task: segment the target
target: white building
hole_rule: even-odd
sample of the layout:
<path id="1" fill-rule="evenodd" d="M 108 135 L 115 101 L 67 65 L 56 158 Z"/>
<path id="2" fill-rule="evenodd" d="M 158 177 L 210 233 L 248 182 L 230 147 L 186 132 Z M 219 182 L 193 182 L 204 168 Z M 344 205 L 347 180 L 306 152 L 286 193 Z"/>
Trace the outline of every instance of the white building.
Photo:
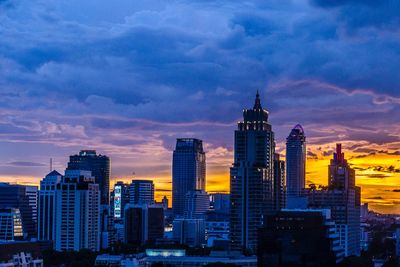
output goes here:
<path id="1" fill-rule="evenodd" d="M 100 196 L 99 185 L 94 183 L 94 179 L 91 175 L 91 171 L 80 171 L 75 170 L 71 171 L 66 171 L 65 175 L 60 183 L 56 186 L 56 218 L 55 227 L 56 231 L 55 238 L 55 249 L 59 251 L 72 250 L 78 251 L 85 248 L 94 251 L 99 251 L 100 241 Z"/>

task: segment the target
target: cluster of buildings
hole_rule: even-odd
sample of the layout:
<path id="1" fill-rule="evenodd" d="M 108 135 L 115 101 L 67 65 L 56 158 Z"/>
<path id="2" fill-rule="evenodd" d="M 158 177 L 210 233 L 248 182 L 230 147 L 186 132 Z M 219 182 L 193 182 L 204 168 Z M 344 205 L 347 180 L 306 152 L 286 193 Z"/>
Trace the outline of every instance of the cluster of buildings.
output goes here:
<path id="1" fill-rule="evenodd" d="M 234 135 L 234 158 L 230 173 L 230 194 L 219 193 L 213 194 L 206 193 L 206 156 L 201 140 L 192 138 L 177 139 L 172 161 L 172 210 L 165 196 L 161 202 L 156 202 L 154 198 L 155 187 L 152 180 L 134 180 L 130 183 L 118 182 L 110 189 L 110 159 L 91 150 L 83 150 L 77 155 L 71 156 L 64 174 L 52 170 L 40 183 L 40 188 L 20 185 L 0 184 L 0 241 L 5 242 L 16 242 L 20 240 L 49 241 L 54 249 L 60 251 L 77 251 L 81 249 L 96 251 L 107 250 L 119 242 L 137 247 L 180 244 L 192 247 L 211 247 L 230 252 L 223 257 L 228 264 L 235 256 L 252 266 L 258 262 L 259 266 L 278 266 L 299 262 L 321 266 L 339 263 L 346 256 L 359 255 L 361 247 L 360 204 L 360 188 L 355 185 L 355 172 L 347 162 L 339 143 L 328 168 L 329 172 L 326 188 L 318 188 L 314 186 L 306 188 L 306 137 L 300 124 L 294 127 L 287 138 L 285 162 L 275 150 L 275 136 L 271 125 L 268 120 L 269 114 L 262 106 L 257 92 L 254 107 L 243 111 L 243 120 L 239 122 Z M 166 250 L 156 255 L 148 254 L 140 259 L 153 259 L 170 264 L 185 258 Z M 98 261 L 128 259 L 124 256 L 118 257 L 102 255 Z M 250 259 L 240 255 L 256 255 Z"/>

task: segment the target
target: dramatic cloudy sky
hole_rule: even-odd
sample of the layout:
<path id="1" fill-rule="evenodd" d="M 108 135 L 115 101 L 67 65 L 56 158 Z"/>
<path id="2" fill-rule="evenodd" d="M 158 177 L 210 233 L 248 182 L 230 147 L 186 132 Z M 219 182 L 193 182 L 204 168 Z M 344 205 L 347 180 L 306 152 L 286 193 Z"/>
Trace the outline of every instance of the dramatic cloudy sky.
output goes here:
<path id="1" fill-rule="evenodd" d="M 299 122 L 304 126 L 308 140 L 308 183 L 325 184 L 327 179 L 327 165 L 335 142 L 342 142 L 349 159 L 357 170 L 357 182 L 363 188 L 363 201 L 371 203 L 371 207 L 380 212 L 400 212 L 400 71 L 400 2 L 396 0 L 352 0 L 188 1 L 125 0 L 117 1 L 48 0 L 44 1 L 0 0 L 0 181 L 37 184 L 48 171 L 49 157 L 53 158 L 55 168 L 63 173 L 69 155 L 84 149 L 93 149 L 112 158 L 112 179 L 130 180 L 134 171 L 137 178 L 155 178 L 159 198 L 164 194 L 170 195 L 171 182 L 171 158 L 175 140 L 179 137 L 196 137 L 204 140 L 207 153 L 207 188 L 211 191 L 229 191 L 229 167 L 232 161 L 233 131 L 244 107 L 252 107 L 256 90 L 260 90 L 263 106 L 269 110 L 279 152 L 284 152 L 284 141 L 291 128 Z"/>

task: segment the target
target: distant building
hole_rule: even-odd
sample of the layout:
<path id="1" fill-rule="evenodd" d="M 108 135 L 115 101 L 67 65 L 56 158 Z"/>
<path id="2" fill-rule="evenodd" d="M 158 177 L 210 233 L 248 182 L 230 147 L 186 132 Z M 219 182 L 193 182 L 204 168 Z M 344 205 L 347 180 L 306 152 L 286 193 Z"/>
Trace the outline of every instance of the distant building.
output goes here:
<path id="1" fill-rule="evenodd" d="M 34 187 L 28 186 L 5 183 L 0 183 L 0 208 L 14 208 L 19 210 L 21 215 L 23 231 L 24 233 L 24 239 L 29 239 L 37 237 L 37 214 L 36 216 L 37 203 L 36 205 L 37 195 L 35 198 L 35 192 Z M 37 186 L 36 191 L 37 193 Z"/>
<path id="2" fill-rule="evenodd" d="M 210 202 L 209 200 L 209 196 L 205 191 L 201 190 L 193 190 L 195 191 L 190 191 L 186 194 L 185 203 L 184 217 L 187 218 L 194 218 L 205 219 L 206 215 L 206 213 L 209 209 Z"/>
<path id="3" fill-rule="evenodd" d="M 329 167 L 329 175 L 328 188 L 325 190 L 317 190 L 313 189 L 309 190 L 308 197 L 309 207 L 314 208 L 329 208 L 331 211 L 332 219 L 335 223 L 335 226 L 340 238 L 340 243 L 345 252 L 345 256 L 360 255 L 360 197 L 360 188 L 355 185 L 355 172 L 347 162 L 341 149 L 341 145 L 337 143 L 336 153 L 334 153 L 334 157 L 331 161 Z"/>
<path id="4" fill-rule="evenodd" d="M 130 200 L 129 204 L 154 204 L 154 184 L 152 180 L 132 180 L 129 191 Z"/>
<path id="5" fill-rule="evenodd" d="M 339 243 L 339 238 L 335 231 L 334 224 L 330 219 L 329 210 L 296 210 L 285 210 L 279 211 L 274 214 L 267 215 L 265 225 L 259 231 L 258 254 L 258 266 L 278 267 L 283 266 L 291 266 L 295 267 L 308 266 L 337 266 L 335 265 L 344 259 L 344 253 Z"/>
<path id="6" fill-rule="evenodd" d="M 42 180 L 40 183 L 40 188 L 38 200 L 38 240 L 54 240 L 55 236 L 55 229 L 54 227 L 56 219 L 56 214 L 55 210 L 56 204 L 56 185 L 61 182 L 62 176 L 61 174 L 54 170 L 48 174 Z"/>
<path id="7" fill-rule="evenodd" d="M 125 243 L 134 245 L 139 246 L 143 245 L 147 243 L 151 244 L 156 242 L 157 239 L 162 239 L 164 235 L 164 210 L 162 206 L 156 205 L 149 205 L 145 204 L 141 205 L 134 205 L 130 204 L 125 207 L 124 225 L 125 227 Z"/>
<path id="8" fill-rule="evenodd" d="M 306 160 L 306 137 L 303 130 L 302 126 L 298 124 L 291 131 L 287 138 L 286 147 L 286 184 L 287 204 L 289 208 L 296 206 L 297 197 L 299 197 L 302 191 L 305 187 Z"/>
<path id="9" fill-rule="evenodd" d="M 21 215 L 19 209 L 13 208 L 0 208 L 0 241 L 10 241 L 19 240 L 23 239 L 23 231 Z"/>
<path id="10" fill-rule="evenodd" d="M 165 195 L 162 200 L 162 204 L 165 210 L 167 210 L 169 206 L 169 201 L 167 197 Z"/>
<path id="11" fill-rule="evenodd" d="M 90 171 L 72 170 L 66 170 L 65 175 L 56 187 L 56 201 L 55 242 L 55 249 L 59 251 L 67 251 L 71 250 L 78 251 L 82 249 L 88 249 L 94 251 L 99 251 L 100 247 L 100 193 L 98 184 L 95 183 L 95 178 L 91 176 Z"/>
<path id="12" fill-rule="evenodd" d="M 115 220 L 122 220 L 124 215 L 124 209 L 127 204 L 129 204 L 130 200 L 130 185 L 124 183 L 120 181 L 119 181 L 114 185 L 114 189 L 111 194 L 111 202 L 112 214 Z"/>
<path id="13" fill-rule="evenodd" d="M 207 242 L 207 246 L 210 247 L 222 247 L 225 249 L 229 249 L 229 222 L 227 221 L 206 221 L 205 224 L 205 235 Z"/>
<path id="14" fill-rule="evenodd" d="M 281 160 L 280 161 L 280 156 L 277 152 L 274 155 L 274 208 L 275 210 L 279 210 L 286 207 L 286 199 L 285 180 L 285 161 Z"/>
<path id="15" fill-rule="evenodd" d="M 90 171 L 95 178 L 95 183 L 99 185 L 99 189 L 101 193 L 101 204 L 109 205 L 109 200 L 110 168 L 110 160 L 108 156 L 102 155 L 97 155 L 95 150 L 81 150 L 79 154 L 70 156 L 67 168 L 68 171 L 73 170 L 85 170 Z"/>
<path id="16" fill-rule="evenodd" d="M 274 211 L 274 169 L 273 165 L 275 149 L 274 135 L 271 124 L 268 121 L 268 111 L 262 108 L 259 94 L 257 91 L 254 107 L 243 111 L 243 121 L 238 122 L 238 128 L 235 132 L 234 157 L 234 162 L 230 170 L 230 199 L 231 203 L 230 212 L 230 237 L 233 250 L 245 250 L 256 251 L 257 247 L 257 229 L 263 224 L 263 214 Z"/>
<path id="17" fill-rule="evenodd" d="M 174 240 L 180 244 L 184 244 L 193 247 L 197 247 L 205 244 L 205 223 L 204 219 L 190 219 L 178 218 L 173 221 L 173 236 Z"/>
<path id="18" fill-rule="evenodd" d="M 172 180 L 172 202 L 173 212 L 175 216 L 183 216 L 185 207 L 185 197 L 187 192 L 195 190 L 205 190 L 206 178 L 206 157 L 203 149 L 202 140 L 190 138 L 177 139 L 176 147 L 173 153 Z"/>
<path id="19" fill-rule="evenodd" d="M 218 213 L 224 213 L 229 214 L 230 212 L 230 194 L 224 193 L 212 193 L 214 194 L 210 194 L 210 209 Z"/>

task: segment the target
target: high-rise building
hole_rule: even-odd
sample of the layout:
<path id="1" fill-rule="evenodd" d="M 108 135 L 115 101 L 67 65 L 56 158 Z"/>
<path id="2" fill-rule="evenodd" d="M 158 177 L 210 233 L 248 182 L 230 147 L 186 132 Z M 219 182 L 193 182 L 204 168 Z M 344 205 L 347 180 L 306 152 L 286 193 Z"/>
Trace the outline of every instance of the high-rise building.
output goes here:
<path id="1" fill-rule="evenodd" d="M 274 155 L 274 208 L 275 210 L 279 210 L 286 207 L 286 199 L 285 180 L 285 162 L 282 160 L 280 160 L 280 155 L 276 152 Z"/>
<path id="2" fill-rule="evenodd" d="M 173 212 L 175 216 L 184 216 L 185 198 L 187 192 L 195 190 L 205 190 L 206 178 L 206 162 L 205 153 L 203 150 L 202 140 L 190 138 L 184 138 L 180 139 L 177 139 L 176 147 L 173 153 L 172 183 L 172 202 Z"/>
<path id="3" fill-rule="evenodd" d="M 230 204 L 230 194 L 224 193 L 212 193 L 214 194 L 210 194 L 210 209 L 216 212 L 217 213 L 225 213 L 229 214 Z"/>
<path id="4" fill-rule="evenodd" d="M 180 244 L 184 244 L 189 246 L 196 247 L 200 246 L 205 244 L 205 223 L 204 219 L 194 219 L 178 218 L 173 221 L 173 236 L 174 240 Z"/>
<path id="5" fill-rule="evenodd" d="M 67 251 L 71 250 L 78 251 L 82 249 L 88 249 L 94 251 L 99 251 L 100 247 L 100 193 L 98 184 L 95 183 L 95 179 L 91 175 L 90 171 L 74 170 L 66 170 L 65 175 L 60 182 L 56 186 L 56 201 L 55 242 L 55 249 L 59 251 Z"/>
<path id="6" fill-rule="evenodd" d="M 95 150 L 82 150 L 78 155 L 74 155 L 70 156 L 70 160 L 68 163 L 67 170 L 84 170 L 91 171 L 92 175 L 95 179 L 95 183 L 99 185 L 99 189 L 101 193 L 101 204 L 109 205 L 109 194 L 110 172 L 110 160 L 108 156 L 102 155 L 97 155 Z"/>
<path id="7" fill-rule="evenodd" d="M 114 189 L 111 194 L 111 200 L 112 212 L 114 219 L 122 219 L 124 215 L 124 209 L 127 204 L 129 204 L 130 200 L 130 185 L 124 183 L 120 181 L 119 181 L 114 185 Z"/>
<path id="8" fill-rule="evenodd" d="M 209 196 L 205 191 L 201 190 L 195 190 L 193 191 L 189 191 L 186 195 L 185 204 L 184 217 L 187 218 L 192 218 L 205 219 L 207 211 L 209 210 L 210 200 L 209 201 Z"/>
<path id="9" fill-rule="evenodd" d="M 13 208 L 0 208 L 0 241 L 10 241 L 19 240 L 23 239 L 23 235 L 24 235 L 23 231 L 21 215 L 19 209 Z"/>
<path id="10" fill-rule="evenodd" d="M 258 256 L 258 266 L 278 267 L 283 266 L 337 266 L 335 265 L 344 259 L 344 253 L 339 243 L 339 238 L 335 231 L 334 224 L 330 217 L 330 210 L 319 210 L 307 209 L 303 210 L 297 209 L 284 209 L 273 214 L 267 215 L 265 225 L 259 231 Z"/>
<path id="11" fill-rule="evenodd" d="M 230 234 L 232 249 L 237 250 L 241 250 L 245 249 L 255 251 L 257 247 L 257 230 L 263 223 L 263 215 L 274 210 L 274 169 L 273 165 L 275 149 L 274 134 L 271 126 L 268 121 L 268 111 L 262 108 L 258 91 L 253 109 L 245 109 L 243 112 L 243 121 L 238 122 L 238 128 L 235 132 L 234 157 L 234 162 L 230 172 L 230 190 L 231 194 L 230 223 Z"/>
<path id="12" fill-rule="evenodd" d="M 129 191 L 129 195 L 130 199 L 129 203 L 132 204 L 154 204 L 154 184 L 152 180 L 132 180 Z"/>
<path id="13" fill-rule="evenodd" d="M 306 138 L 302 126 L 298 124 L 291 131 L 287 138 L 286 147 L 286 189 L 287 201 L 288 207 L 296 206 L 299 197 L 302 191 L 305 187 L 306 160 Z"/>
<path id="14" fill-rule="evenodd" d="M 164 208 L 160 205 L 147 205 L 149 204 L 137 205 L 130 204 L 125 207 L 124 223 L 125 229 L 125 243 L 134 245 L 139 246 L 143 245 L 147 243 L 152 244 L 158 239 L 162 239 L 164 235 Z"/>
<path id="15" fill-rule="evenodd" d="M 23 230 L 25 239 L 37 238 L 37 216 L 35 217 L 37 207 L 34 200 L 38 198 L 34 196 L 34 191 L 31 190 L 31 188 L 27 189 L 27 186 L 21 185 L 17 185 L 6 183 L 0 183 L 0 208 L 12 208 L 19 209 L 21 215 L 22 221 Z"/>
<path id="16" fill-rule="evenodd" d="M 340 243 L 345 252 L 345 256 L 360 255 L 360 188 L 355 185 L 355 172 L 346 161 L 341 150 L 341 145 L 337 144 L 336 152 L 329 166 L 329 175 L 328 188 L 324 190 L 319 190 L 311 189 L 308 193 L 308 197 L 309 207 L 314 208 L 329 208 L 331 211 L 332 219 L 335 223 L 335 226 L 340 238 Z"/>
<path id="17" fill-rule="evenodd" d="M 61 182 L 62 176 L 61 174 L 54 170 L 48 174 L 42 180 L 40 183 L 40 188 L 38 202 L 38 240 L 54 240 L 55 236 L 55 230 L 54 225 L 56 220 L 55 218 L 56 214 L 55 210 L 56 202 L 56 185 Z"/>

